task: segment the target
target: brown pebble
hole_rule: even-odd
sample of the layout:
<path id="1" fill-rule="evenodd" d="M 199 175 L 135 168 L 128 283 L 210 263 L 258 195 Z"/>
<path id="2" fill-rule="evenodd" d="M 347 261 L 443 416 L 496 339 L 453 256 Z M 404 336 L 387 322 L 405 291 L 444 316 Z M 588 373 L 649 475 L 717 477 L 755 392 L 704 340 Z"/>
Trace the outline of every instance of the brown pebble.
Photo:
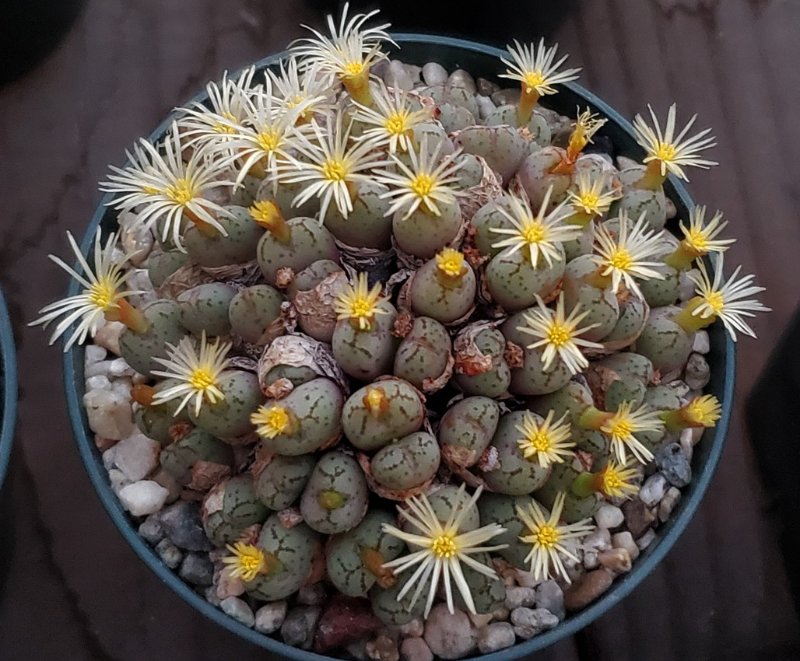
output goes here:
<path id="1" fill-rule="evenodd" d="M 624 504 L 622 508 L 625 515 L 626 526 L 633 536 L 636 539 L 646 532 L 656 518 L 639 498 L 634 498 Z"/>
<path id="2" fill-rule="evenodd" d="M 385 634 L 381 634 L 375 639 L 368 642 L 366 646 L 366 652 L 368 657 L 374 661 L 399 661 L 400 655 L 397 644 L 394 640 Z"/>
<path id="3" fill-rule="evenodd" d="M 631 570 L 632 564 L 631 556 L 626 548 L 615 548 L 608 551 L 604 551 L 599 554 L 598 558 L 601 565 L 617 574 L 627 573 Z"/>
<path id="4" fill-rule="evenodd" d="M 411 637 L 403 640 L 400 649 L 400 657 L 402 661 L 433 661 L 433 654 L 425 641 L 419 637 Z"/>
<path id="5" fill-rule="evenodd" d="M 565 591 L 564 598 L 565 608 L 570 611 L 574 611 L 583 608 L 596 599 L 610 587 L 613 581 L 613 574 L 605 569 L 599 569 L 585 574 Z"/>
<path id="6" fill-rule="evenodd" d="M 348 597 L 339 595 L 331 599 L 320 619 L 314 641 L 314 651 L 323 652 L 331 649 L 344 646 L 350 643 L 367 637 L 373 632 L 381 628 L 382 623 L 373 613 L 369 601 L 365 599 Z"/>

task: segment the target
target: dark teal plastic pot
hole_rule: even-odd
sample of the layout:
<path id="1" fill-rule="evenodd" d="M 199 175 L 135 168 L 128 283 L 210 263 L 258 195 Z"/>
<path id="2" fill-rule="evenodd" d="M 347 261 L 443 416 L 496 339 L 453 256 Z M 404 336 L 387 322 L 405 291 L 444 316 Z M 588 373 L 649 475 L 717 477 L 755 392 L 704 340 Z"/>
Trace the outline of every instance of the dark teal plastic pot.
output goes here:
<path id="1" fill-rule="evenodd" d="M 15 428 L 17 397 L 17 377 L 14 338 L 7 307 L 1 291 L 0 294 L 0 370 L 0 386 L 2 390 L 0 394 L 0 404 L 2 408 L 0 412 L 0 490 L 2 487 L 9 463 Z"/>
<path id="2" fill-rule="evenodd" d="M 710 329 L 712 351 L 708 356 L 712 377 L 708 390 L 722 402 L 722 415 L 716 427 L 706 432 L 693 457 L 694 480 L 686 489 L 670 520 L 660 528 L 658 538 L 640 555 L 631 572 L 617 580 L 601 598 L 580 612 L 572 614 L 554 629 L 503 651 L 480 657 L 483 661 L 506 661 L 528 655 L 578 631 L 609 610 L 634 589 L 654 568 L 674 544 L 694 514 L 708 486 L 721 454 L 731 414 L 734 380 L 735 347 L 719 323 Z M 125 512 L 109 485 L 107 473 L 92 438 L 81 403 L 84 390 L 84 348 L 77 347 L 65 354 L 65 385 L 72 424 L 83 462 L 100 498 L 118 529 L 141 558 L 168 586 L 201 613 L 238 636 L 285 658 L 311 661 L 329 658 L 291 647 L 242 625 L 208 603 L 162 563 L 156 553 L 138 534 L 134 523 Z M 401 57 L 405 62 L 421 64 L 435 59 L 450 70 L 460 67 L 477 76 L 493 79 L 503 69 L 499 59 L 503 51 L 475 43 L 443 37 L 399 33 L 395 38 L 401 46 Z M 578 85 L 568 84 L 556 96 L 547 98 L 549 107 L 573 116 L 576 106 L 587 107 L 610 119 L 600 133 L 611 139 L 619 154 L 641 159 L 644 153 L 635 142 L 629 122 L 595 96 Z M 112 198 L 107 195 L 102 198 L 83 240 L 83 250 L 87 255 L 98 225 L 114 228 L 116 213 L 103 205 Z M 678 217 L 685 218 L 693 203 L 684 187 L 671 179 L 665 190 L 678 209 Z M 169 128 L 170 116 L 149 136 L 152 141 L 158 141 Z M 257 63 L 261 69 L 277 63 L 282 55 L 275 55 Z M 73 283 L 69 294 L 78 293 L 78 283 Z M 206 95 L 200 94 L 194 98 L 203 101 Z"/>

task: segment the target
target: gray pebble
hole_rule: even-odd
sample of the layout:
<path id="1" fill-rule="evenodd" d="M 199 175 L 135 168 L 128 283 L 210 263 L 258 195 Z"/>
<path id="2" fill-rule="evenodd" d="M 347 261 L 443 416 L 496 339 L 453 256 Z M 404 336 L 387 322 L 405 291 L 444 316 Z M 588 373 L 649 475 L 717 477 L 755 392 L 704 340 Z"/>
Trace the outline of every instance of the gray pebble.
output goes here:
<path id="1" fill-rule="evenodd" d="M 171 569 L 176 569 L 180 564 L 183 558 L 181 550 L 168 539 L 164 538 L 155 547 L 156 552 L 167 567 Z"/>
<path id="2" fill-rule="evenodd" d="M 181 565 L 179 573 L 180 577 L 185 581 L 194 585 L 201 586 L 210 586 L 213 581 L 213 577 L 214 567 L 207 554 L 190 552 L 186 556 Z"/>
<path id="3" fill-rule="evenodd" d="M 658 514 L 659 518 L 662 522 L 666 522 L 670 517 L 674 508 L 681 498 L 681 493 L 679 489 L 675 487 L 670 487 L 659 505 Z"/>
<path id="4" fill-rule="evenodd" d="M 306 585 L 301 587 L 297 594 L 297 603 L 301 605 L 314 606 L 320 605 L 325 601 L 326 593 L 324 585 L 320 582 L 310 585 Z"/>
<path id="5" fill-rule="evenodd" d="M 292 609 L 286 617 L 280 629 L 284 642 L 290 645 L 304 649 L 309 649 L 312 643 L 317 624 L 321 614 L 321 608 L 313 606 L 303 606 Z"/>
<path id="6" fill-rule="evenodd" d="M 659 503 L 663 497 L 668 487 L 668 483 L 666 477 L 660 473 L 655 473 L 646 480 L 642 486 L 639 495 L 640 500 L 648 507 L 652 507 Z"/>
<path id="7" fill-rule="evenodd" d="M 424 639 L 417 637 L 404 638 L 400 646 L 399 654 L 401 661 L 433 661 L 433 654 Z"/>
<path id="8" fill-rule="evenodd" d="M 710 379 L 710 368 L 704 356 L 698 353 L 692 353 L 687 362 L 684 375 L 684 379 L 689 387 L 693 390 L 702 390 L 708 383 Z"/>
<path id="9" fill-rule="evenodd" d="M 598 509 L 594 516 L 596 523 L 599 528 L 611 529 L 619 527 L 624 521 L 624 515 L 621 509 L 611 504 L 603 504 Z"/>
<path id="10" fill-rule="evenodd" d="M 553 580 L 548 580 L 539 584 L 536 589 L 536 607 L 539 609 L 545 609 L 551 612 L 560 620 L 565 617 L 564 598 L 564 594 L 562 588 Z"/>
<path id="11" fill-rule="evenodd" d="M 636 541 L 638 548 L 642 551 L 649 547 L 652 542 L 656 539 L 656 535 L 655 531 L 651 528 L 645 533 Z"/>
<path id="12" fill-rule="evenodd" d="M 599 528 L 583 538 L 581 545 L 584 550 L 594 550 L 601 551 L 611 548 L 611 535 L 607 528 Z"/>
<path id="13" fill-rule="evenodd" d="M 429 86 L 444 85 L 448 79 L 448 74 L 446 69 L 441 64 L 434 62 L 429 62 L 422 67 L 422 76 L 425 84 Z"/>
<path id="14" fill-rule="evenodd" d="M 208 551 L 212 549 L 212 545 L 208 539 L 203 528 L 198 504 L 190 501 L 179 501 L 165 508 L 160 515 L 160 521 L 168 538 L 176 545 L 181 548 L 192 551 Z"/>
<path id="15" fill-rule="evenodd" d="M 406 91 L 410 91 L 414 85 L 412 77 L 404 64 L 398 60 L 392 60 L 384 75 L 384 79 L 388 87 L 395 88 Z"/>
<path id="16" fill-rule="evenodd" d="M 221 600 L 218 595 L 215 587 L 213 586 L 207 588 L 204 592 L 204 596 L 206 600 L 214 606 L 219 607 L 221 603 Z"/>
<path id="17" fill-rule="evenodd" d="M 496 92 L 500 90 L 500 86 L 491 81 L 481 77 L 477 78 L 477 93 L 483 96 L 489 97 Z"/>
<path id="18" fill-rule="evenodd" d="M 510 611 L 520 607 L 531 607 L 535 604 L 536 590 L 530 587 L 507 587 L 506 592 L 505 605 Z"/>
<path id="19" fill-rule="evenodd" d="M 415 618 L 410 621 L 398 627 L 398 631 L 405 637 L 421 637 L 424 632 L 424 621 L 420 618 Z"/>
<path id="20" fill-rule="evenodd" d="M 433 653 L 444 659 L 456 659 L 466 656 L 475 650 L 477 646 L 477 633 L 466 614 L 462 611 L 457 609 L 451 615 L 446 604 L 440 603 L 432 608 L 425 625 L 424 639 Z"/>
<path id="21" fill-rule="evenodd" d="M 629 531 L 623 531 L 612 536 L 612 541 L 614 548 L 622 548 L 627 550 L 632 560 L 636 560 L 640 552 L 640 550 Z"/>
<path id="22" fill-rule="evenodd" d="M 507 622 L 496 622 L 489 625 L 479 632 L 478 643 L 478 648 L 481 653 L 486 654 L 510 647 L 515 643 L 515 638 L 514 627 Z"/>
<path id="23" fill-rule="evenodd" d="M 545 609 L 517 608 L 511 612 L 511 621 L 514 626 L 514 632 L 521 638 L 526 640 L 546 630 L 551 629 L 557 625 L 559 620 L 554 614 Z"/>
<path id="24" fill-rule="evenodd" d="M 237 597 L 227 597 L 221 601 L 220 608 L 228 615 L 248 627 L 254 627 L 255 618 L 252 610 L 245 601 Z"/>
<path id="25" fill-rule="evenodd" d="M 710 350 L 710 342 L 708 332 L 704 330 L 698 330 L 694 335 L 692 347 L 692 351 L 702 354 L 707 354 Z"/>
<path id="26" fill-rule="evenodd" d="M 277 601 L 268 603 L 257 610 L 255 614 L 255 624 L 254 628 L 261 633 L 270 634 L 278 630 L 284 622 L 287 611 L 287 601 Z"/>
<path id="27" fill-rule="evenodd" d="M 160 521 L 159 515 L 157 513 L 149 516 L 142 522 L 138 529 L 139 534 L 149 543 L 152 545 L 156 545 L 165 537 L 165 533 Z"/>
<path id="28" fill-rule="evenodd" d="M 692 471 L 690 462 L 680 444 L 676 443 L 671 443 L 663 448 L 656 454 L 655 461 L 656 465 L 666 479 L 672 486 L 680 488 L 689 484 L 692 479 Z"/>

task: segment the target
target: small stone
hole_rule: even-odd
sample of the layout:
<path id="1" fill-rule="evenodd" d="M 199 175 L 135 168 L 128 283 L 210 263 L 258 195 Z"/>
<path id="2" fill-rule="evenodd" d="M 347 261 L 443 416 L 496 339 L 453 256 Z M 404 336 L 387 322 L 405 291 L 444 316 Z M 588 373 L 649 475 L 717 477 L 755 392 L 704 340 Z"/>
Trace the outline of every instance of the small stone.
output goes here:
<path id="1" fill-rule="evenodd" d="M 396 60 L 392 60 L 389 65 L 384 75 L 384 79 L 388 87 L 395 88 L 406 91 L 410 91 L 414 87 L 413 79 L 403 62 Z"/>
<path id="2" fill-rule="evenodd" d="M 108 390 L 93 390 L 86 393 L 83 398 L 83 402 L 90 428 L 99 435 L 109 439 L 120 440 L 129 436 L 133 433 L 135 427 L 132 418 L 130 400 Z"/>
<path id="3" fill-rule="evenodd" d="M 179 575 L 185 581 L 194 585 L 201 586 L 212 586 L 214 567 L 206 554 L 190 552 L 186 555 L 180 568 Z"/>
<path id="4" fill-rule="evenodd" d="M 584 551 L 591 550 L 601 551 L 611 549 L 611 536 L 609 530 L 605 528 L 598 528 L 582 539 L 581 545 Z"/>
<path id="5" fill-rule="evenodd" d="M 535 588 L 539 581 L 535 578 L 531 572 L 527 570 L 517 568 L 514 573 L 514 578 L 517 585 L 528 588 Z"/>
<path id="6" fill-rule="evenodd" d="M 598 569 L 585 574 L 576 582 L 571 585 L 565 592 L 565 608 L 570 611 L 580 610 L 595 600 L 609 588 L 613 581 L 613 575 L 605 569 Z"/>
<path id="7" fill-rule="evenodd" d="M 565 617 L 564 598 L 564 594 L 562 588 L 553 580 L 548 580 L 539 584 L 536 589 L 536 607 L 547 609 L 561 620 Z"/>
<path id="8" fill-rule="evenodd" d="M 403 661 L 433 661 L 433 654 L 424 639 L 417 637 L 409 637 L 402 641 L 399 652 L 400 659 Z"/>
<path id="9" fill-rule="evenodd" d="M 511 612 L 511 623 L 514 625 L 513 629 L 515 634 L 521 638 L 526 640 L 546 630 L 551 629 L 557 625 L 559 620 L 554 614 L 545 609 L 517 608 Z"/>
<path id="10" fill-rule="evenodd" d="M 599 560 L 598 558 L 599 552 L 595 550 L 585 551 L 584 555 L 583 564 L 585 569 L 590 570 L 596 569 L 599 565 Z"/>
<path id="11" fill-rule="evenodd" d="M 97 346 L 96 344 L 87 344 L 85 348 L 85 357 L 84 359 L 85 369 L 94 364 L 105 360 L 107 356 L 107 350 L 101 346 Z"/>
<path id="12" fill-rule="evenodd" d="M 636 541 L 638 548 L 642 551 L 649 547 L 650 544 L 656 539 L 656 535 L 655 531 L 651 528 Z"/>
<path id="13" fill-rule="evenodd" d="M 655 517 L 644 503 L 638 498 L 633 498 L 625 503 L 622 507 L 626 521 L 626 525 L 634 538 L 638 538 L 648 529 L 655 519 Z"/>
<path id="14" fill-rule="evenodd" d="M 204 591 L 204 595 L 205 599 L 215 607 L 219 608 L 221 601 L 217 595 L 214 587 L 209 587 Z"/>
<path id="15" fill-rule="evenodd" d="M 491 613 L 478 613 L 474 614 L 469 612 L 467 614 L 471 622 L 475 628 L 479 630 L 485 627 L 492 621 L 493 617 Z"/>
<path id="16" fill-rule="evenodd" d="M 210 551 L 212 546 L 203 529 L 198 503 L 186 501 L 180 501 L 164 509 L 160 515 L 160 520 L 167 536 L 172 542 L 181 548 L 193 551 Z"/>
<path id="17" fill-rule="evenodd" d="M 267 603 L 255 612 L 255 622 L 254 626 L 255 630 L 265 634 L 271 634 L 275 632 L 280 628 L 284 621 L 286 616 L 288 605 L 286 600 Z"/>
<path id="18" fill-rule="evenodd" d="M 317 624 L 321 614 L 321 608 L 314 606 L 302 606 L 291 609 L 287 615 L 280 629 L 281 635 L 286 644 L 305 649 L 310 649 L 313 642 Z"/>
<path id="19" fill-rule="evenodd" d="M 338 593 L 326 603 L 325 609 L 319 620 L 314 641 L 314 651 L 321 652 L 345 646 L 360 639 L 367 639 L 370 635 L 383 627 L 382 623 L 373 613 L 370 602 L 366 599 L 350 597 Z"/>
<path id="20" fill-rule="evenodd" d="M 680 443 L 671 443 L 660 450 L 655 457 L 655 461 L 656 465 L 663 475 L 666 481 L 673 486 L 680 488 L 690 484 L 692 477 L 692 471 L 690 461 L 686 456 Z"/>
<path id="21" fill-rule="evenodd" d="M 400 655 L 397 643 L 393 638 L 385 634 L 381 634 L 373 640 L 368 641 L 366 645 L 366 651 L 368 658 L 374 661 L 399 661 Z"/>
<path id="22" fill-rule="evenodd" d="M 108 471 L 109 482 L 113 492 L 119 496 L 119 493 L 121 489 L 131 484 L 131 481 L 119 469 L 114 468 Z"/>
<path id="23" fill-rule="evenodd" d="M 500 90 L 500 86 L 494 82 L 482 77 L 478 77 L 477 82 L 477 93 L 484 96 L 489 97 L 496 92 Z"/>
<path id="24" fill-rule="evenodd" d="M 707 354 L 710 350 L 710 342 L 708 332 L 701 329 L 696 332 L 693 339 L 692 351 L 701 354 Z"/>
<path id="25" fill-rule="evenodd" d="M 668 487 L 668 482 L 664 475 L 660 473 L 655 473 L 646 480 L 642 486 L 639 493 L 639 499 L 648 507 L 652 507 L 658 504 L 663 497 Z"/>
<path id="26" fill-rule="evenodd" d="M 115 445 L 114 464 L 132 481 L 141 480 L 153 471 L 159 464 L 160 444 L 136 430 L 132 435 Z"/>
<path id="27" fill-rule="evenodd" d="M 671 487 L 666 493 L 659 505 L 658 514 L 660 521 L 665 522 L 669 519 L 674 508 L 680 500 L 681 496 L 681 493 L 679 489 L 675 487 Z"/>
<path id="28" fill-rule="evenodd" d="M 113 446 L 106 450 L 102 454 L 102 460 L 104 468 L 108 471 L 115 467 L 115 463 L 114 463 L 116 451 L 114 446 Z"/>
<path id="29" fill-rule="evenodd" d="M 601 552 L 598 557 L 600 564 L 607 569 L 617 574 L 627 573 L 631 570 L 632 564 L 632 559 L 626 548 L 615 548 L 610 550 Z"/>
<path id="30" fill-rule="evenodd" d="M 168 490 L 169 494 L 166 500 L 166 504 L 171 504 L 177 500 L 181 494 L 182 488 L 177 482 L 173 476 L 161 468 L 160 468 L 150 475 L 150 479 Z"/>
<path id="31" fill-rule="evenodd" d="M 112 360 L 109 366 L 109 373 L 112 378 L 131 377 L 136 373 L 125 360 L 126 359 L 120 357 Z"/>
<path id="32" fill-rule="evenodd" d="M 510 587 L 506 589 L 506 596 L 504 604 L 508 609 L 513 610 L 520 607 L 532 607 L 535 603 L 536 593 L 535 589 L 528 587 Z"/>
<path id="33" fill-rule="evenodd" d="M 504 89 L 500 89 L 491 94 L 490 98 L 497 106 L 510 105 L 516 105 L 520 96 L 520 88 L 506 88 Z"/>
<path id="34" fill-rule="evenodd" d="M 621 509 L 611 504 L 603 504 L 598 509 L 594 516 L 596 523 L 599 528 L 611 529 L 616 528 L 623 524 L 624 520 L 624 515 Z"/>
<path id="35" fill-rule="evenodd" d="M 697 278 L 701 275 L 699 269 L 691 269 L 687 271 L 681 271 L 679 277 L 679 300 L 682 302 L 686 302 L 695 296 L 696 284 L 691 278 L 693 277 Z"/>
<path id="36" fill-rule="evenodd" d="M 421 637 L 424 633 L 424 624 L 421 618 L 415 618 L 408 622 L 398 627 L 400 634 L 406 637 Z"/>
<path id="37" fill-rule="evenodd" d="M 219 607 L 228 615 L 234 619 L 248 627 L 254 627 L 255 618 L 252 610 L 245 601 L 237 597 L 229 597 L 222 600 Z"/>
<path id="38" fill-rule="evenodd" d="M 624 531 L 615 534 L 612 538 L 612 543 L 615 548 L 622 548 L 628 551 L 631 560 L 635 560 L 639 556 L 640 550 L 629 531 Z"/>
<path id="39" fill-rule="evenodd" d="M 152 545 L 155 545 L 165 537 L 165 533 L 160 521 L 158 514 L 152 514 L 146 518 L 138 528 L 139 533 L 146 541 Z"/>
<path id="40" fill-rule="evenodd" d="M 436 62 L 429 62 L 422 67 L 422 76 L 426 85 L 430 86 L 445 85 L 448 79 L 448 74 L 446 69 L 440 64 Z"/>
<path id="41" fill-rule="evenodd" d="M 110 390 L 114 393 L 130 402 L 132 382 L 130 377 L 121 377 L 110 382 Z"/>
<path id="42" fill-rule="evenodd" d="M 491 614 L 493 621 L 507 621 L 511 612 L 504 606 L 500 606 L 494 609 Z"/>
<path id="43" fill-rule="evenodd" d="M 182 552 L 166 538 L 160 541 L 155 547 L 156 552 L 167 567 L 171 569 L 176 569 L 180 564 L 183 558 Z"/>
<path id="44" fill-rule="evenodd" d="M 93 376 L 86 379 L 86 391 L 97 390 L 107 390 L 111 388 L 111 383 L 107 376 L 102 374 Z"/>
<path id="45" fill-rule="evenodd" d="M 472 75 L 463 69 L 457 69 L 451 73 L 448 79 L 448 85 L 452 87 L 459 87 L 474 95 L 477 91 L 477 85 Z"/>
<path id="46" fill-rule="evenodd" d="M 303 605 L 314 606 L 322 604 L 325 600 L 326 592 L 324 585 L 320 582 L 309 585 L 302 586 L 298 592 L 297 597 L 297 603 Z"/>
<path id="47" fill-rule="evenodd" d="M 144 516 L 156 512 L 162 508 L 168 495 L 168 491 L 156 483 L 149 480 L 142 480 L 128 485 L 121 488 L 118 494 L 120 501 L 125 509 L 135 516 Z"/>
<path id="48" fill-rule="evenodd" d="M 105 376 L 106 378 L 110 378 L 110 371 L 111 360 L 105 360 L 92 363 L 85 368 L 84 374 L 85 380 L 96 376 Z"/>
<path id="49" fill-rule="evenodd" d="M 122 322 L 112 321 L 107 321 L 99 328 L 94 337 L 94 343 L 106 349 L 117 356 L 121 353 L 119 344 L 120 338 L 126 327 Z"/>
<path id="50" fill-rule="evenodd" d="M 478 648 L 481 653 L 486 654 L 510 647 L 515 643 L 515 636 L 514 627 L 507 622 L 496 622 L 489 625 L 484 629 L 479 632 L 478 641 Z"/>
<path id="51" fill-rule="evenodd" d="M 425 627 L 424 638 L 429 647 L 434 654 L 444 659 L 455 659 L 463 657 L 474 651 L 477 645 L 477 634 L 466 614 L 462 611 L 457 609 L 451 615 L 446 604 L 441 603 L 434 606 L 428 616 Z"/>
<path id="52" fill-rule="evenodd" d="M 710 380 L 710 368 L 704 356 L 698 353 L 692 353 L 687 362 L 684 375 L 684 379 L 688 386 L 693 390 L 701 390 L 707 385 Z"/>
<path id="53" fill-rule="evenodd" d="M 229 571 L 219 569 L 215 571 L 214 579 L 216 596 L 220 600 L 233 596 L 237 597 L 243 595 L 246 590 L 245 584 L 240 578 L 232 576 Z"/>

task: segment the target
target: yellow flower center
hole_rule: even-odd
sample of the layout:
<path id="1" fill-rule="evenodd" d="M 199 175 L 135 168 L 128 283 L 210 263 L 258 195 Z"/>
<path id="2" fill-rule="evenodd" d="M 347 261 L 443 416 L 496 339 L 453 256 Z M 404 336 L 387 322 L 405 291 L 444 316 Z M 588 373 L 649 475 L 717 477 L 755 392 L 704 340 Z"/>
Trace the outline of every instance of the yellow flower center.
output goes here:
<path id="1" fill-rule="evenodd" d="M 357 296 L 350 301 L 350 317 L 360 319 L 360 318 L 371 319 L 373 315 L 374 305 L 369 298 Z"/>
<path id="2" fill-rule="evenodd" d="M 344 163 L 340 160 L 327 160 L 322 167 L 322 176 L 329 181 L 336 182 L 344 181 L 346 179 L 348 172 Z"/>
<path id="3" fill-rule="evenodd" d="M 90 302 L 104 312 L 116 307 L 115 299 L 117 292 L 115 287 L 109 282 L 101 280 L 92 284 L 88 291 L 87 296 Z"/>
<path id="4" fill-rule="evenodd" d="M 245 582 L 249 582 L 255 579 L 264 569 L 266 565 L 266 559 L 263 551 L 254 545 L 238 542 L 233 546 L 227 546 L 233 555 L 224 558 L 223 562 L 231 568 L 231 575 L 240 578 Z"/>
<path id="5" fill-rule="evenodd" d="M 282 218 L 280 211 L 275 203 L 268 200 L 261 200 L 255 202 L 248 210 L 254 221 L 268 228 L 275 226 Z"/>
<path id="6" fill-rule="evenodd" d="M 387 398 L 383 389 L 376 387 L 374 388 L 368 388 L 367 392 L 364 398 L 364 403 L 367 408 L 372 414 L 376 414 L 384 410 L 388 405 Z"/>
<path id="7" fill-rule="evenodd" d="M 298 106 L 303 101 L 305 97 L 299 94 L 298 94 L 293 97 L 285 101 L 286 107 L 290 109 Z"/>
<path id="8" fill-rule="evenodd" d="M 412 192 L 421 198 L 427 197 L 433 190 L 435 183 L 434 179 L 429 174 L 418 174 L 411 182 L 410 187 Z"/>
<path id="9" fill-rule="evenodd" d="M 599 214 L 599 201 L 600 199 L 598 194 L 591 192 L 585 192 L 580 195 L 579 200 L 580 205 L 587 211 L 595 214 Z"/>
<path id="10" fill-rule="evenodd" d="M 602 488 L 604 493 L 608 495 L 615 495 L 621 492 L 624 485 L 624 483 L 619 474 L 615 471 L 607 468 L 603 474 L 602 481 Z"/>
<path id="11" fill-rule="evenodd" d="M 263 437 L 272 439 L 279 435 L 287 432 L 292 428 L 293 420 L 292 414 L 283 406 L 273 405 L 268 408 L 263 406 L 255 413 L 251 417 L 251 422 L 257 426 L 257 433 Z"/>
<path id="12" fill-rule="evenodd" d="M 535 89 L 545 83 L 545 78 L 541 71 L 529 71 L 524 74 L 524 83 L 527 88 L 528 93 L 533 89 Z"/>
<path id="13" fill-rule="evenodd" d="M 634 262 L 633 257 L 627 249 L 623 248 L 617 248 L 609 257 L 608 262 L 610 266 L 621 271 L 626 271 L 631 268 Z"/>
<path id="14" fill-rule="evenodd" d="M 259 147 L 265 152 L 270 153 L 278 149 L 282 142 L 282 137 L 278 131 L 274 129 L 269 129 L 259 133 L 257 136 L 256 141 Z"/>
<path id="15" fill-rule="evenodd" d="M 528 244 L 539 243 L 546 239 L 547 235 L 547 227 L 542 223 L 535 220 L 531 220 L 525 224 L 520 232 L 522 237 Z"/>
<path id="16" fill-rule="evenodd" d="M 622 417 L 618 418 L 612 418 L 607 426 L 603 428 L 610 436 L 617 438 L 629 438 L 632 434 L 634 426 L 629 419 Z"/>
<path id="17" fill-rule="evenodd" d="M 714 312 L 717 315 L 723 312 L 725 305 L 724 295 L 719 291 L 712 291 L 704 296 L 704 301 Z"/>
<path id="18" fill-rule="evenodd" d="M 431 553 L 438 558 L 448 559 L 453 557 L 457 554 L 458 548 L 454 536 L 449 534 L 443 534 L 433 539 L 431 546 Z"/>
<path id="19" fill-rule="evenodd" d="M 659 143 L 658 147 L 653 154 L 657 160 L 665 162 L 669 162 L 675 159 L 677 152 L 676 146 L 670 143 Z"/>
<path id="20" fill-rule="evenodd" d="M 387 132 L 394 135 L 402 135 L 407 129 L 407 125 L 406 116 L 400 112 L 395 112 L 386 118 L 385 125 Z"/>
<path id="21" fill-rule="evenodd" d="M 354 60 L 346 63 L 343 69 L 344 75 L 352 77 L 363 75 L 365 68 L 364 62 L 360 60 Z"/>
<path id="22" fill-rule="evenodd" d="M 178 178 L 174 184 L 167 188 L 166 195 L 174 202 L 182 206 L 184 206 L 194 199 L 196 195 L 194 188 L 191 183 L 185 178 Z"/>
<path id="23" fill-rule="evenodd" d="M 536 542 L 542 547 L 548 549 L 554 548 L 560 540 L 560 534 L 558 530 L 555 526 L 548 524 L 543 524 L 534 532 L 533 536 Z"/>
<path id="24" fill-rule="evenodd" d="M 437 268 L 444 274 L 450 277 L 457 277 L 461 275 L 464 267 L 464 257 L 461 252 L 451 249 L 445 249 L 436 256 Z"/>
<path id="25" fill-rule="evenodd" d="M 547 330 L 547 342 L 557 348 L 560 348 L 572 340 L 572 333 L 568 327 L 555 321 L 554 321 Z"/>
<path id="26" fill-rule="evenodd" d="M 189 385 L 194 389 L 198 391 L 204 391 L 209 388 L 216 385 L 214 375 L 206 369 L 201 367 L 193 370 L 188 381 Z"/>
<path id="27" fill-rule="evenodd" d="M 713 396 L 702 396 L 694 398 L 685 408 L 685 414 L 690 421 L 708 427 L 714 426 L 714 425 L 720 417 L 720 405 L 718 400 Z"/>
<path id="28" fill-rule="evenodd" d="M 549 451 L 552 447 L 552 440 L 550 434 L 544 430 L 540 430 L 530 435 L 526 438 L 526 440 L 529 446 L 539 453 L 544 453 Z"/>
<path id="29" fill-rule="evenodd" d="M 686 232 L 684 241 L 691 249 L 700 254 L 704 254 L 708 252 L 708 236 L 701 230 L 694 229 Z"/>
<path id="30" fill-rule="evenodd" d="M 217 122 L 213 125 L 213 129 L 216 133 L 223 134 L 231 134 L 235 133 L 235 129 L 228 124 L 221 122 Z M 222 111 L 221 116 L 231 122 L 236 122 L 236 118 L 231 112 L 227 111 Z"/>

